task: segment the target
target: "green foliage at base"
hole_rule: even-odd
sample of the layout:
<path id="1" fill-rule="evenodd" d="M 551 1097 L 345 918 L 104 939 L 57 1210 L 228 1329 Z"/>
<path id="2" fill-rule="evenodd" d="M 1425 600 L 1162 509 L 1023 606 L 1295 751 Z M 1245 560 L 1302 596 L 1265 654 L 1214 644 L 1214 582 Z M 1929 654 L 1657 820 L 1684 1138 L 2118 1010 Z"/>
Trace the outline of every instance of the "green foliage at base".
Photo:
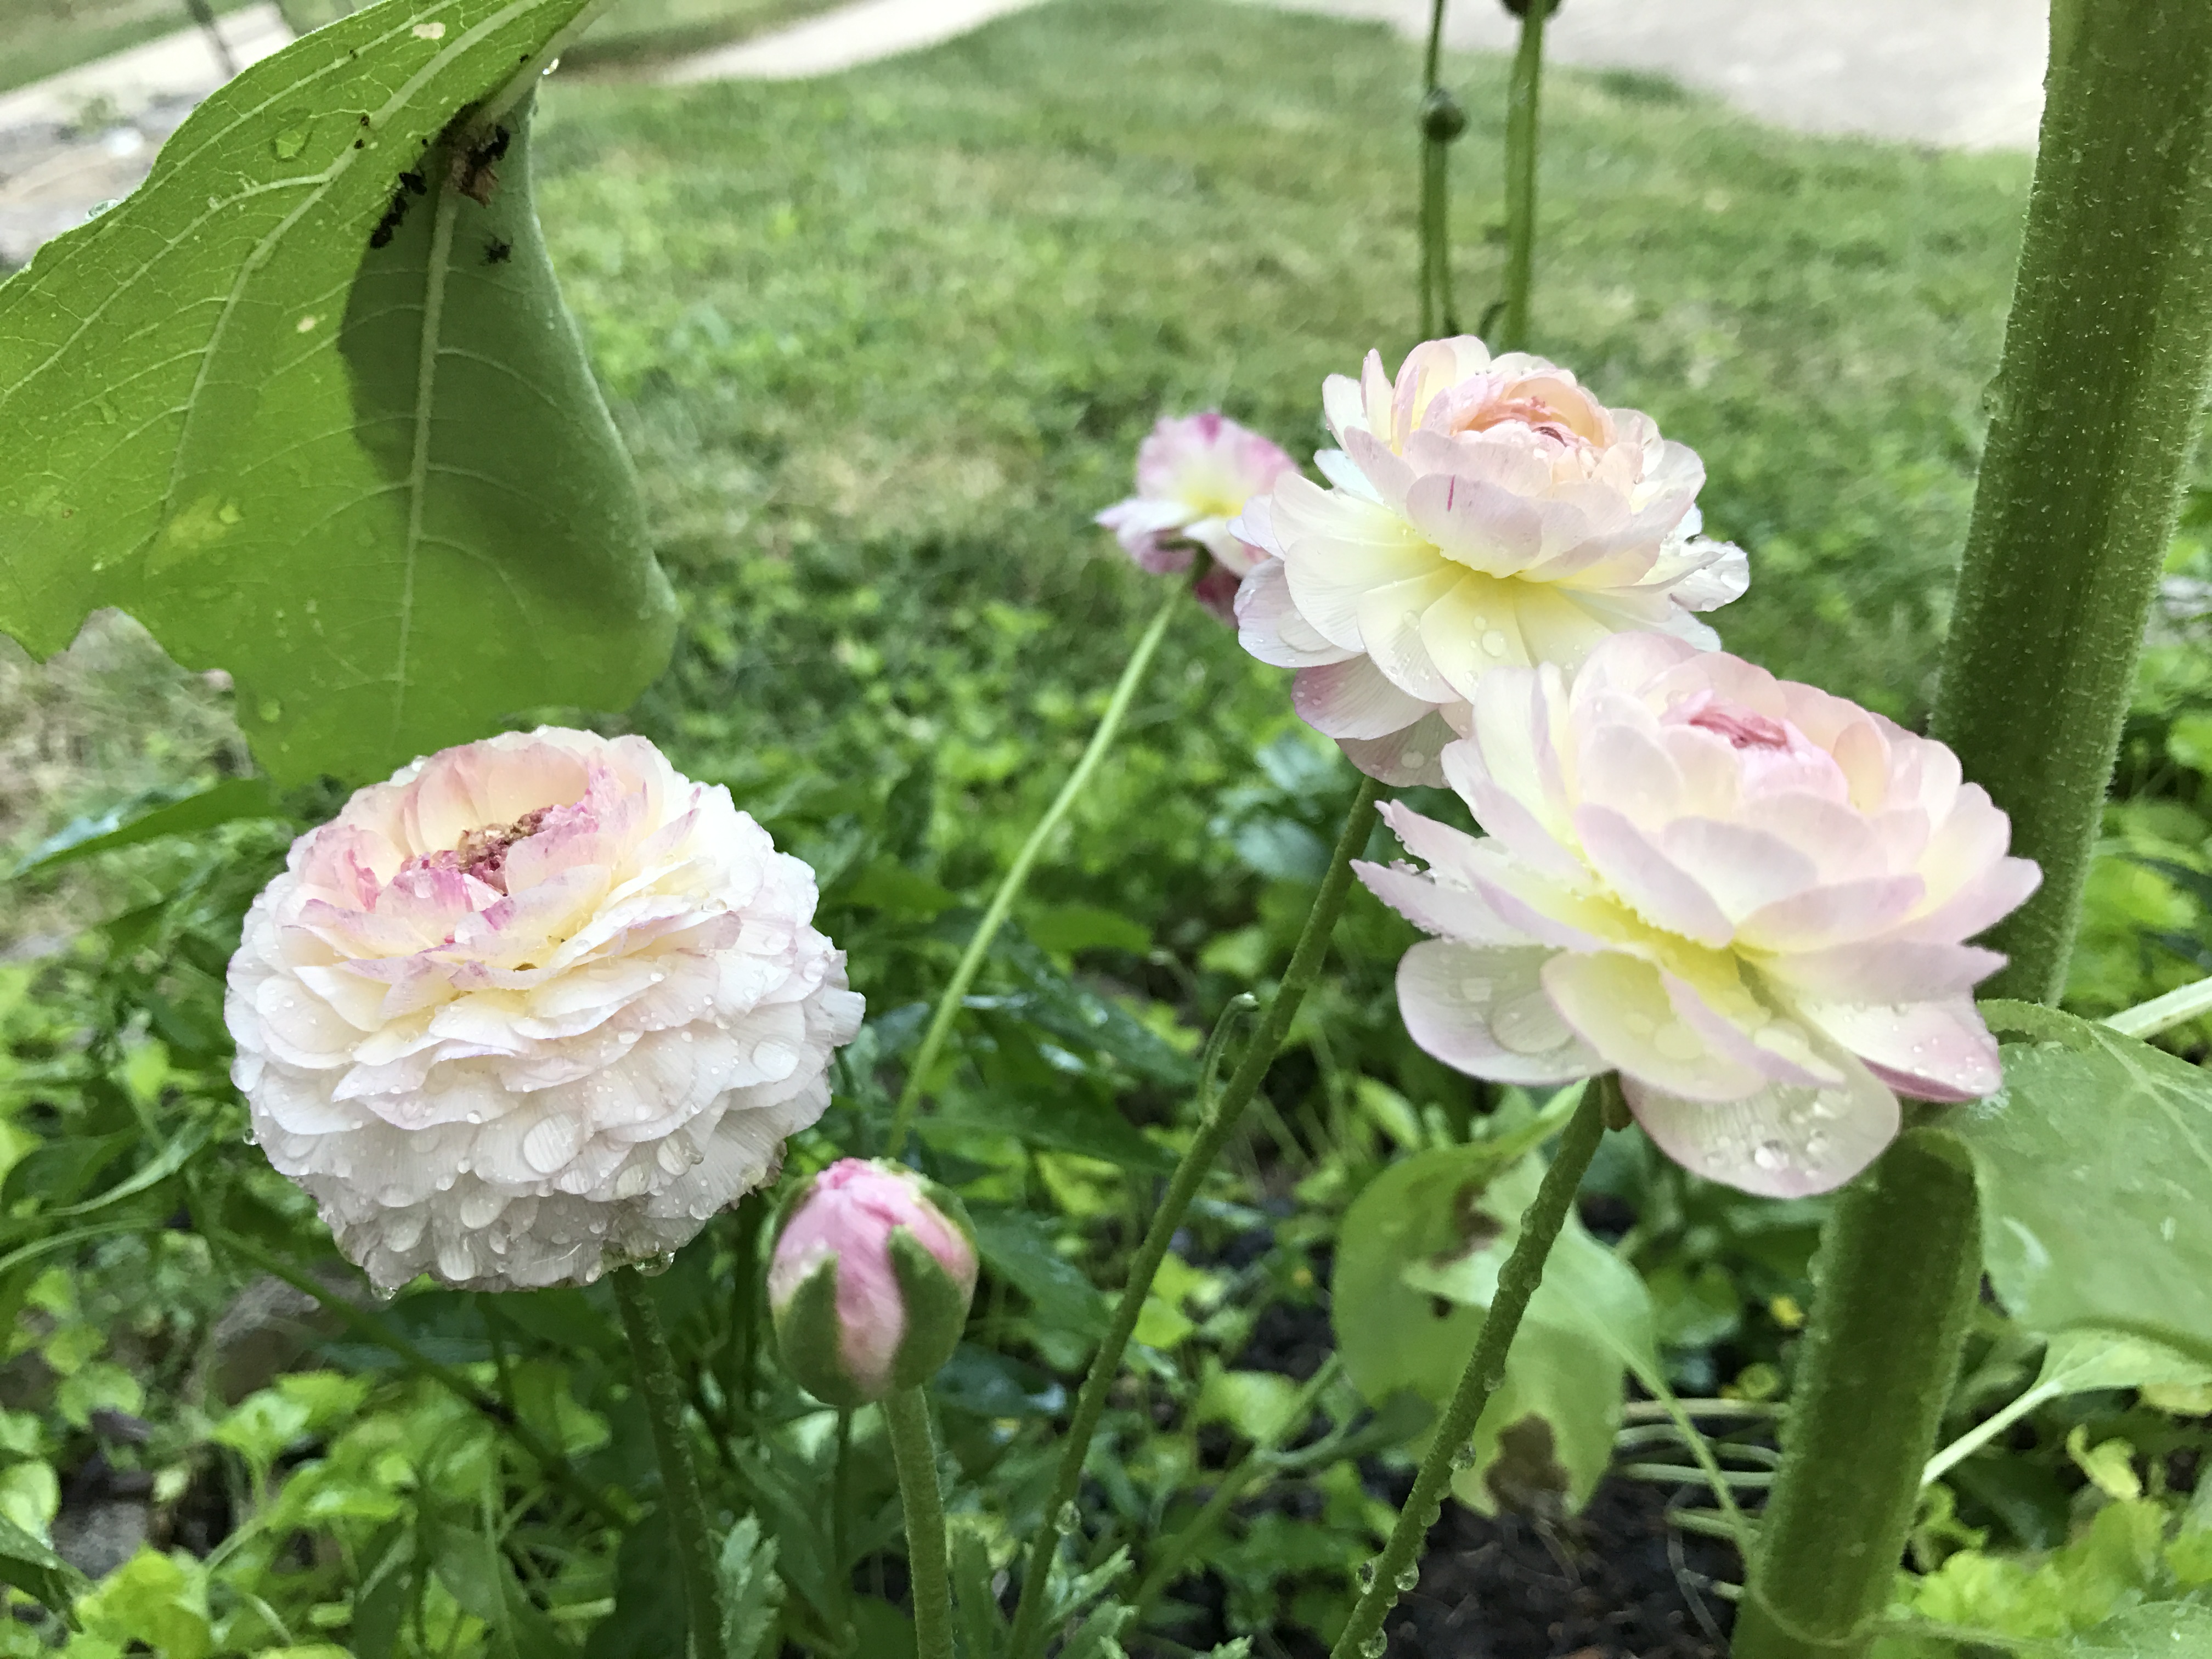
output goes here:
<path id="1" fill-rule="evenodd" d="M 629 718 L 691 775 L 724 783 L 822 878 L 821 923 L 847 951 L 872 1014 L 821 1129 L 793 1143 L 790 1170 L 878 1151 L 899 1070 L 994 880 L 1074 761 L 1156 593 L 1088 520 L 1127 489 L 1133 448 L 1158 414 L 1216 404 L 1300 452 L 1316 445 L 1321 379 L 1413 343 L 1414 54 L 1384 31 L 1231 5 L 1088 0 L 1017 16 L 938 52 L 808 84 L 545 88 L 533 142 L 547 247 L 638 472 L 682 617 L 673 665 Z M 255 1273 L 232 1235 L 356 1295 L 306 1206 L 244 1146 L 220 1020 L 220 977 L 246 902 L 282 855 L 280 824 L 242 819 L 80 859 L 106 925 L 49 963 L 0 969 L 0 1302 L 11 1316 L 0 1511 L 37 1536 L 61 1516 L 62 1477 L 99 1456 L 149 1486 L 162 1534 L 102 1577 L 79 1633 L 0 1626 L 0 1640 L 107 1658 L 131 1641 L 295 1658 L 668 1653 L 678 1580 L 612 1310 L 598 1291 L 475 1298 L 417 1288 L 377 1314 L 379 1342 Z M 1924 713 L 2027 175 L 2021 157 L 1956 157 L 1775 134 L 1637 78 L 1558 75 L 1549 87 L 1535 344 L 1706 456 L 1708 527 L 1750 548 L 1753 594 L 1723 617 L 1733 648 L 1916 721 Z M 1192 1058 L 1229 998 L 1279 975 L 1352 784 L 1347 768 L 1288 714 L 1280 681 L 1195 608 L 1176 620 L 1124 734 L 988 963 L 931 1086 L 923 1157 L 972 1206 L 985 1269 L 966 1340 L 935 1381 L 963 1612 L 988 1632 L 989 1587 L 1048 1517 L 1049 1443 L 1164 1166 L 1187 1141 Z M 1392 1510 L 1378 1494 L 1421 1425 L 1322 1376 L 1304 1424 L 1285 1424 L 1327 1340 L 1340 1223 L 1388 1167 L 1464 1148 L 1504 1103 L 1412 1049 L 1389 994 L 1406 927 L 1356 894 L 1322 983 L 1157 1285 L 1097 1449 L 1054 1601 L 1109 1654 L 1335 1631 Z M 897 1548 L 889 1455 L 872 1412 L 839 1423 L 778 1380 L 757 1300 L 764 1215 L 751 1206 L 716 1222 L 652 1288 L 687 1378 L 740 1638 L 830 1654 L 892 1651 L 903 1622 L 878 1575 Z M 1617 1135 L 1591 1180 L 1587 1255 L 1643 1281 L 1665 1379 L 1722 1401 L 1725 1461 L 1754 1481 L 1794 1361 L 1820 1204 L 1769 1205 L 1702 1185 Z M 2203 1448 L 2203 1402 L 2114 1387 L 2054 1398 L 1935 1490 L 1914 1544 L 1923 1585 L 2032 1580 L 2132 1501 L 2161 1506 L 2157 1570 L 2068 1616 L 2069 1633 L 2185 1590 L 2184 1500 L 2162 1481 Z M 1472 128 L 1453 153 L 1457 291 L 1473 315 L 1496 293 L 1503 65 L 1450 63 Z M 2205 842 L 2185 755 L 2196 693 L 2154 691 L 2135 801 L 2196 868 Z M 1985 1309 L 1946 1432 L 1958 1434 L 2034 1382 L 2040 1343 Z M 1251 1484 L 1132 1620 L 1121 1602 L 1248 1454 Z M 2119 921 L 2103 933 L 2094 994 L 2120 1006 L 2187 957 L 2139 962 Z M 447 1369 L 566 1458 L 563 1480 L 416 1361 Z M 2030 1637 L 2008 1589 L 1947 1614 Z M 1650 1418 L 1619 1462 L 1687 1461 Z M 276 803 L 304 823 L 335 805 L 306 793 Z M 1604 1450 L 1577 1440 L 1577 1496 Z"/>

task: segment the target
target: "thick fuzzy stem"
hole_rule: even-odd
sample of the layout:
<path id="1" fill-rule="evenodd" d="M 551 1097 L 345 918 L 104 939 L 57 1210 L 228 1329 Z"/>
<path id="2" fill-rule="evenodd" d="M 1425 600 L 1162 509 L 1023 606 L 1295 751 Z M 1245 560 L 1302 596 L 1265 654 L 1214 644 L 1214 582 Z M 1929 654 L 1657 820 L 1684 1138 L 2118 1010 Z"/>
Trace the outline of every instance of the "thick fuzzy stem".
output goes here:
<path id="1" fill-rule="evenodd" d="M 2014 849 L 2042 866 L 2042 890 L 1990 936 L 2010 959 L 1990 992 L 2048 1001 L 2062 988 L 2094 837 L 2212 358 L 2212 9 L 2194 0 L 2059 0 L 2036 179 L 1934 726 L 2012 820 Z M 1735 1640 L 1736 1659 L 1857 1659 L 1896 1573 L 1917 1486 L 1958 1359 L 1978 1264 L 1973 1182 L 1933 1138 L 1907 1134 L 1838 1209 L 1822 1245 L 1821 1283 L 1784 1455 Z"/>
<path id="2" fill-rule="evenodd" d="M 1502 1382 L 1507 1354 L 1585 1172 L 1605 1132 L 1607 1089 L 1595 1083 L 1588 1085 L 1534 1198 L 1521 1219 L 1519 1237 L 1498 1277 L 1498 1286 L 1471 1357 L 1439 1423 L 1384 1551 L 1372 1564 L 1373 1574 L 1331 1652 L 1331 1659 L 1358 1659 L 1374 1650 L 1384 1620 L 1402 1593 L 1401 1580 L 1412 1573 L 1452 1480 L 1454 1459 L 1472 1437 L 1489 1400 Z"/>
<path id="3" fill-rule="evenodd" d="M 2035 182 L 1933 727 L 2012 819 L 2014 848 L 2042 865 L 2041 890 L 1988 937 L 2011 961 L 1983 994 L 2048 1001 L 2062 988 L 2091 850 L 2130 694 L 2145 619 L 2172 534 L 2185 469 L 2197 441 L 2212 352 L 2212 9 L 2196 0 L 2100 0 L 2057 19 L 2072 35 L 2052 67 Z"/>
<path id="4" fill-rule="evenodd" d="M 724 1659 L 724 1617 L 714 1547 L 685 1425 L 683 1394 L 669 1346 L 644 1280 L 635 1269 L 625 1267 L 609 1275 L 629 1344 L 638 1384 L 646 1403 L 675 1547 L 679 1555 L 694 1659 Z"/>
<path id="5" fill-rule="evenodd" d="M 1863 1650 L 1867 1622 L 1880 1613 L 1893 1584 L 1980 1279 L 1974 1177 L 1939 1135 L 1918 1130 L 1904 1135 L 1845 1196 L 1825 1231 L 1816 1274 L 1818 1315 L 1809 1333 L 1784 1433 L 1784 1467 L 1763 1516 L 1750 1592 L 1740 1609 L 1733 1650 L 1740 1659 L 1838 1659 Z"/>
<path id="6" fill-rule="evenodd" d="M 1328 942 L 1352 883 L 1351 864 L 1370 838 L 1381 785 L 1364 777 L 1285 976 L 1245 1054 L 1180 1162 L 1133 1259 L 1115 1310 L 1082 1385 L 1065 1440 L 1044 1526 L 1030 1549 L 1008 1650 L 1011 1659 L 1028 1659 L 1039 1645 L 1048 1575 L 1059 1540 L 1058 1519 L 1077 1498 L 1087 1450 L 1154 1279 L 1189 1206 L 1258 1089 L 1327 955 Z"/>
<path id="7" fill-rule="evenodd" d="M 918 1659 L 953 1659 L 951 1597 L 945 1530 L 934 1442 L 927 1401 L 921 1389 L 896 1391 L 882 1402 L 897 1473 L 905 1519 Z"/>

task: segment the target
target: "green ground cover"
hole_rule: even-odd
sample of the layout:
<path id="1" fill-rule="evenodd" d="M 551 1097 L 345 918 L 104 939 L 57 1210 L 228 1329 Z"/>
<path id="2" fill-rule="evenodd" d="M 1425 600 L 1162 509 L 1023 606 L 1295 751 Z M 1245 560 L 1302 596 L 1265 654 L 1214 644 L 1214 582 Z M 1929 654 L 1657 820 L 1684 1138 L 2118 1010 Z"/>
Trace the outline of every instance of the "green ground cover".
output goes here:
<path id="1" fill-rule="evenodd" d="M 1164 591 L 1128 567 L 1089 515 L 1125 491 L 1135 443 L 1161 410 L 1217 404 L 1298 452 L 1316 442 L 1320 380 L 1413 342 L 1414 61 L 1381 29 L 1199 0 L 1063 0 L 920 57 L 814 83 L 670 88 L 549 83 L 539 131 L 542 210 L 556 261 L 652 502 L 656 537 L 684 607 L 678 655 L 630 720 L 690 774 L 728 784 L 822 874 L 823 924 L 850 952 L 872 1035 L 854 1053 L 823 1135 L 794 1151 L 850 1150 L 883 1115 L 875 1060 L 893 1078 L 975 905 L 1072 763 L 1143 619 Z M 1760 129 L 1663 82 L 1557 75 L 1550 83 L 1536 348 L 1572 365 L 1608 402 L 1641 406 L 1705 457 L 1708 527 L 1750 550 L 1754 583 L 1721 621 L 1732 649 L 1917 721 L 1924 713 L 1995 362 L 2028 166 L 2023 158 L 1953 156 Z M 271 1380 L 307 1339 L 293 1322 L 246 1315 L 167 1183 L 94 1214 L 68 1267 L 0 1261 L 0 1299 L 21 1310 L 0 1392 L 0 1515 L 52 1521 L 66 1474 L 97 1448 L 151 1480 L 159 1538 L 201 1550 L 227 1535 L 211 1568 L 141 1557 L 109 1582 L 73 1652 L 86 1659 L 161 1627 L 198 1632 L 178 1650 L 329 1655 L 558 1652 L 596 1624 L 590 1659 L 653 1651 L 647 1547 L 616 1559 L 604 1533 L 540 1491 L 501 1520 L 483 1511 L 529 1476 L 483 1423 L 358 1340 L 325 1345 L 326 1370 Z M 1187 1054 L 1236 989 L 1279 972 L 1352 776 L 1288 712 L 1281 679 L 1193 605 L 1177 619 L 1121 746 L 1019 912 L 945 1071 L 931 1152 L 975 1201 L 1000 1206 L 970 1349 L 939 1390 L 957 1467 L 988 1484 L 1012 1534 L 1042 1524 L 1041 1419 L 1095 1330 L 1097 1295 L 1143 1214 L 1146 1171 L 1186 1129 Z M 1338 1217 L 1386 1161 L 1462 1133 L 1477 1106 L 1514 1111 L 1415 1054 L 1388 995 L 1407 933 L 1362 895 L 1340 928 L 1334 973 L 1140 1326 L 1136 1376 L 1107 1428 L 1102 1551 L 1142 1549 L 1285 1394 L 1282 1331 L 1327 1342 L 1319 1292 Z M 307 1260 L 315 1236 L 295 1197 L 240 1146 L 218 1011 L 238 912 L 281 853 L 281 836 L 234 830 L 201 844 L 167 845 L 0 896 L 0 919 L 121 916 L 57 962 L 0 969 L 0 1164 L 39 1159 L 5 1194 L 89 1190 L 120 1143 L 207 1135 L 205 1202 L 236 1203 L 253 1237 Z M 2159 1553 L 2181 1501 L 2165 1484 L 2167 1455 L 2202 1449 L 2180 1395 L 2162 1412 L 2118 1390 L 2045 1407 L 2010 1453 L 1963 1463 L 1915 1538 L 1925 1611 L 2028 1637 L 2090 1624 L 2138 1590 L 2172 1594 L 2204 1565 Z M 1759 1399 L 1786 1387 L 1816 1207 L 1759 1205 L 1692 1182 L 1620 1142 L 1594 1184 L 1633 1229 L 1620 1241 L 1650 1290 L 1675 1384 Z M 2134 999 L 2211 967 L 2203 908 L 2212 692 L 2179 584 L 2131 729 L 2081 983 L 2087 1006 Z M 622 1399 L 620 1346 L 598 1295 L 486 1299 L 407 1295 L 381 1316 L 441 1361 L 511 1389 L 528 1419 L 595 1480 L 635 1486 L 643 1425 Z M 1203 1547 L 1213 1614 L 1288 1655 L 1341 1617 L 1380 1507 L 1350 1471 L 1286 1480 Z M 10 826 L 19 848 L 70 810 L 236 763 L 209 710 L 222 694 L 104 635 L 100 698 L 46 720 L 87 768 Z M 1497 294 L 1503 65 L 1454 59 L 1449 70 L 1474 118 L 1455 155 L 1457 289 L 1470 325 Z M 708 1312 L 750 1248 L 732 1218 L 654 1282 L 706 1416 L 734 1361 Z M 1950 1432 L 2021 1390 L 2034 1349 L 1991 1310 L 1977 1340 Z M 764 1443 L 777 1480 L 823 1490 L 820 1420 Z M 793 1606 L 825 1595 L 800 1554 L 805 1522 L 766 1504 Z M 855 1480 L 864 1519 L 889 1498 L 881 1442 L 863 1442 Z M 2101 1504 L 2097 1529 L 2040 1567 L 1961 1547 L 2049 1548 Z M 1169 1602 L 1139 1652 L 1222 1631 Z M 117 1409 L 152 1425 L 137 1444 L 101 1439 L 95 1413 Z M 35 705 L 36 675 L 0 661 L 0 699 Z M 2193 528 L 2176 550 L 2183 584 L 2206 573 Z M 312 1447 L 304 1473 L 271 1488 L 271 1469 Z M 133 725 L 134 688 L 172 713 Z"/>
<path id="2" fill-rule="evenodd" d="M 893 775 L 934 750 L 955 891 L 1001 859 L 1056 784 L 1154 593 L 1088 520 L 1126 489 L 1134 445 L 1158 412 L 1215 404 L 1300 453 L 1316 446 L 1320 381 L 1378 346 L 1392 364 L 1414 337 L 1407 52 L 1384 31 L 1231 5 L 1048 7 L 931 54 L 813 85 L 557 90 L 543 129 L 544 210 L 556 259 L 643 471 L 690 618 L 678 665 L 641 718 L 688 759 L 746 789 L 775 779 Z M 1948 156 L 1778 135 L 1642 78 L 1559 76 L 1550 97 L 1537 341 L 1616 401 L 1644 407 L 1708 460 L 1708 525 L 1751 548 L 1756 580 L 1726 619 L 1733 648 L 1914 720 L 1927 707 L 1948 573 L 1963 536 L 1984 380 L 1996 348 L 2027 167 L 2021 158 Z M 1079 813 L 1074 844 L 1042 887 L 1112 902 L 1151 926 L 1220 901 L 1227 846 L 1206 830 L 1259 745 L 1290 724 L 1278 679 L 1195 612 L 1182 620 L 1124 758 Z M 1458 285 L 1472 321 L 1498 286 L 1502 64 L 1478 58 L 1459 66 L 1474 125 L 1457 152 Z"/>

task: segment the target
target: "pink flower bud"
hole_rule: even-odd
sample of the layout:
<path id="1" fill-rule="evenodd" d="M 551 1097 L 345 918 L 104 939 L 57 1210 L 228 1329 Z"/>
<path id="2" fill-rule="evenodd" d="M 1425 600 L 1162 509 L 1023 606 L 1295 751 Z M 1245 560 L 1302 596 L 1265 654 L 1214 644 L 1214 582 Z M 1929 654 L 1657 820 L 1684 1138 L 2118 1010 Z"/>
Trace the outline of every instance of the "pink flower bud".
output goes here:
<path id="1" fill-rule="evenodd" d="M 769 1267 L 767 1282 L 778 1340 L 787 1369 L 807 1390 L 834 1405 L 851 1406 L 882 1399 L 894 1390 L 919 1385 L 949 1358 L 962 1333 L 978 1272 L 975 1246 L 957 1200 L 901 1165 L 845 1158 L 820 1172 L 786 1216 Z"/>

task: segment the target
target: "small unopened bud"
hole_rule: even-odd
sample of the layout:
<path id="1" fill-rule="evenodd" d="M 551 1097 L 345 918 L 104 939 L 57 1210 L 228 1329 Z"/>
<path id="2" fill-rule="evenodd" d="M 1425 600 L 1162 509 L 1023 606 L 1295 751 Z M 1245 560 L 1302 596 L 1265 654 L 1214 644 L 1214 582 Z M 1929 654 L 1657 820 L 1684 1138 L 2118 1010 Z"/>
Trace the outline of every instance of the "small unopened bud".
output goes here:
<path id="1" fill-rule="evenodd" d="M 962 1334 L 975 1286 L 978 1264 L 971 1232 L 958 1200 L 903 1166 L 846 1158 L 819 1172 L 786 1214 L 769 1266 L 767 1284 L 778 1345 L 787 1371 L 806 1389 L 829 1404 L 849 1408 L 919 1385 L 946 1363 Z"/>
<path id="2" fill-rule="evenodd" d="M 1527 17 L 1530 8 L 1530 0 L 1501 0 L 1501 3 L 1509 13 L 1516 17 Z M 1544 0 L 1542 14 L 1547 20 L 1559 9 L 1561 0 Z"/>
<path id="3" fill-rule="evenodd" d="M 1430 89 L 1425 99 L 1421 113 L 1422 130 L 1425 137 L 1437 143 L 1449 143 L 1459 137 L 1466 130 L 1468 118 L 1463 107 L 1449 88 L 1440 86 Z"/>

